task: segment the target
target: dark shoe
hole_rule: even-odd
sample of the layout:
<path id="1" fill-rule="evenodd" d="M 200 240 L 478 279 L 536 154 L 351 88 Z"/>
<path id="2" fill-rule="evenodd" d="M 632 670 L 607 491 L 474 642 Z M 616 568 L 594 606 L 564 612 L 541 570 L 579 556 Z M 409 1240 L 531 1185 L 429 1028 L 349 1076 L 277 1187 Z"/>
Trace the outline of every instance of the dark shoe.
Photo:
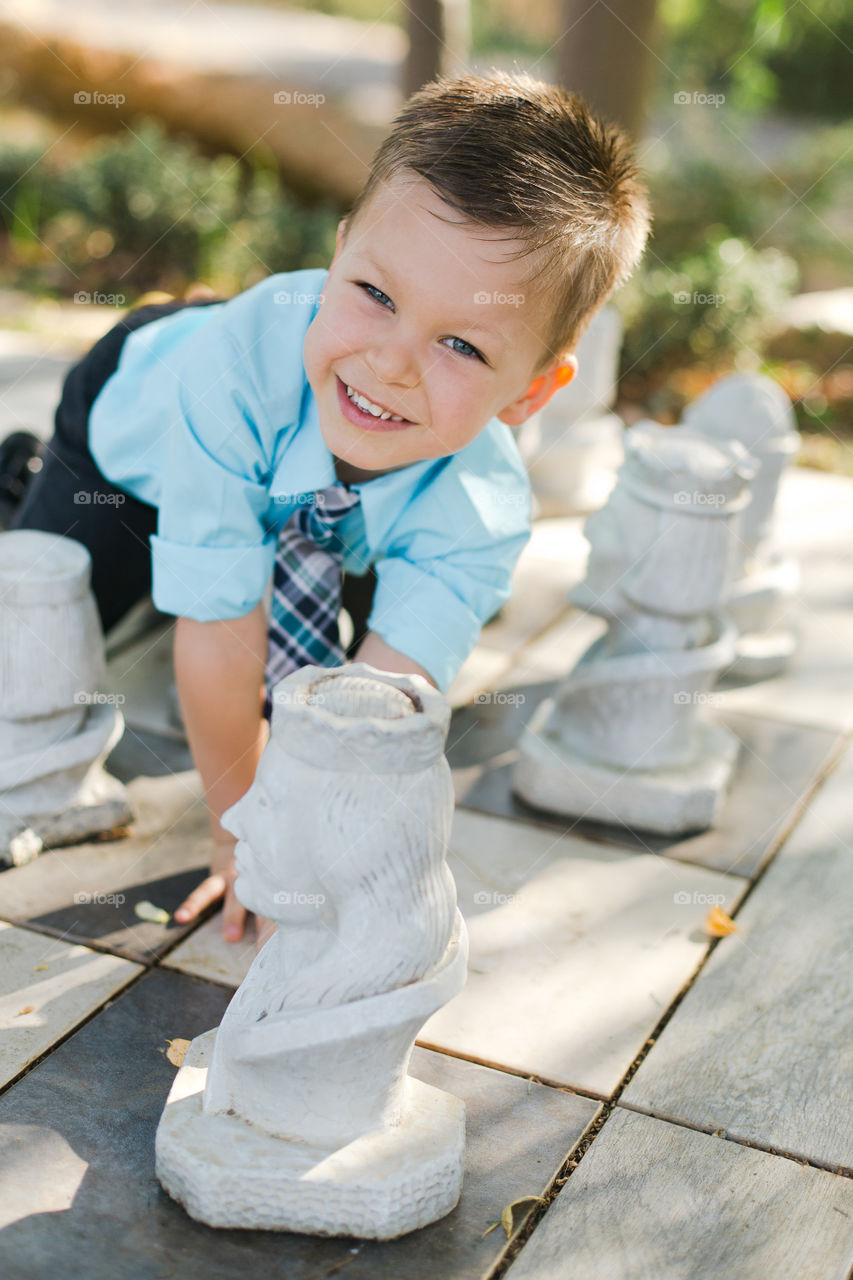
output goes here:
<path id="1" fill-rule="evenodd" d="M 27 430 L 15 430 L 0 442 L 0 528 L 8 528 L 15 509 L 20 503 L 29 482 L 40 469 L 46 446 L 37 436 Z"/>

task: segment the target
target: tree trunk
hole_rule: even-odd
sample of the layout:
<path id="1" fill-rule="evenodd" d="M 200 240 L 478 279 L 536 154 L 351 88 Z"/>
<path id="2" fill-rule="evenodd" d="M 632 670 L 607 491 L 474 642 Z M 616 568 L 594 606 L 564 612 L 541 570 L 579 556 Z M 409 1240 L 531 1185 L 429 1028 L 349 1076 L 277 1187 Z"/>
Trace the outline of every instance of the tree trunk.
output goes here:
<path id="1" fill-rule="evenodd" d="M 470 17 L 469 0 L 410 0 L 408 7 L 408 30 L 410 46 L 404 69 L 403 89 L 406 97 L 440 75 L 456 76 L 464 73 L 467 68 L 470 44 Z"/>
<path id="2" fill-rule="evenodd" d="M 642 134 L 646 99 L 656 59 L 653 50 L 656 34 L 654 0 L 585 0 L 563 0 L 563 30 L 557 49 L 559 81 L 564 87 L 581 95 L 596 113 L 624 128 L 636 139 Z"/>

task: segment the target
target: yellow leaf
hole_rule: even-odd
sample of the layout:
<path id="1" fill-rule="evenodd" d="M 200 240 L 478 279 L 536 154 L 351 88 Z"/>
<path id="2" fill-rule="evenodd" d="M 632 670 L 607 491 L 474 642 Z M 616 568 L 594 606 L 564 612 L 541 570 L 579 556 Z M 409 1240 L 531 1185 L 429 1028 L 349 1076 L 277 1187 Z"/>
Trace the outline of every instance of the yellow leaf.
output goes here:
<path id="1" fill-rule="evenodd" d="M 163 924 L 167 924 L 171 918 L 169 913 L 165 909 L 158 907 L 147 901 L 139 901 L 134 906 L 134 913 L 141 920 L 153 923 Z"/>
<path id="2" fill-rule="evenodd" d="M 184 1058 L 191 1042 L 183 1038 L 177 1038 L 167 1041 L 169 1047 L 166 1052 L 166 1057 L 174 1066 L 179 1067 L 183 1064 Z"/>
<path id="3" fill-rule="evenodd" d="M 501 1224 L 504 1229 L 507 1240 L 511 1237 L 512 1233 L 524 1220 L 532 1210 L 533 1205 L 537 1203 L 545 1204 L 545 1199 L 540 1196 L 524 1196 L 506 1205 L 501 1214 Z M 519 1215 L 518 1222 L 515 1221 L 515 1210 L 521 1205 L 529 1205 L 527 1211 Z"/>
<path id="4" fill-rule="evenodd" d="M 34 1011 L 35 1007 L 34 1005 L 28 1005 L 18 1011 L 18 1016 L 30 1013 Z"/>
<path id="5" fill-rule="evenodd" d="M 46 964 L 41 964 L 34 968 L 33 972 L 37 972 L 47 970 L 49 966 Z"/>
<path id="6" fill-rule="evenodd" d="M 738 926 L 730 916 L 718 906 L 714 906 L 709 910 L 703 926 L 706 932 L 713 937 L 724 937 L 737 930 Z"/>

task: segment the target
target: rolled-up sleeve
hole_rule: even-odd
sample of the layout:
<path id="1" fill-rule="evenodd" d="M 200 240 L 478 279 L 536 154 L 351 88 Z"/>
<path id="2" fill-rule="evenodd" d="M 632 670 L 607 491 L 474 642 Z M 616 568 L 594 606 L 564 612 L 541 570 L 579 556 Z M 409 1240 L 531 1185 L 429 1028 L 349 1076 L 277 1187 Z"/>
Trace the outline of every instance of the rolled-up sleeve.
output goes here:
<path id="1" fill-rule="evenodd" d="M 482 626 L 510 596 L 512 571 L 530 535 L 530 488 L 514 443 L 500 423 L 498 427 L 455 456 L 407 503 L 387 539 L 387 553 L 376 561 L 377 585 L 368 627 L 391 646 L 426 669 L 441 690 L 446 690 L 478 640 Z"/>
<path id="2" fill-rule="evenodd" d="M 244 616 L 261 600 L 275 559 L 275 534 L 268 528 L 271 433 L 258 386 L 251 350 L 237 344 L 227 327 L 229 316 L 221 314 L 188 342 L 185 357 L 176 369 L 164 450 L 157 535 L 152 536 L 152 595 L 157 609 L 202 622 Z"/>

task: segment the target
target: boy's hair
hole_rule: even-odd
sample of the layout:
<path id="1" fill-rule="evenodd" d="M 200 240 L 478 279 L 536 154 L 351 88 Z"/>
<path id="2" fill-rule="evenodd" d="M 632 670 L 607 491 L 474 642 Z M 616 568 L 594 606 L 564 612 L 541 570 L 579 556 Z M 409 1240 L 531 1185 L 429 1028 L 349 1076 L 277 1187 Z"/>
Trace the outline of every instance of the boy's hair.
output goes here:
<path id="1" fill-rule="evenodd" d="M 428 84 L 408 99 L 374 158 L 371 171 L 346 220 L 347 229 L 381 186 L 399 172 L 409 171 L 428 181 L 442 199 L 468 221 L 489 228 L 502 228 L 525 245 L 518 257 L 532 254 L 541 265 L 524 283 L 536 282 L 551 302 L 551 317 L 545 333 L 546 350 L 537 368 L 544 368 L 557 355 L 573 351 L 592 315 L 630 274 L 642 255 L 650 223 L 647 193 L 633 158 L 631 142 L 621 130 L 594 117 L 578 95 L 525 76 L 496 72 L 488 77 L 441 78 Z"/>

